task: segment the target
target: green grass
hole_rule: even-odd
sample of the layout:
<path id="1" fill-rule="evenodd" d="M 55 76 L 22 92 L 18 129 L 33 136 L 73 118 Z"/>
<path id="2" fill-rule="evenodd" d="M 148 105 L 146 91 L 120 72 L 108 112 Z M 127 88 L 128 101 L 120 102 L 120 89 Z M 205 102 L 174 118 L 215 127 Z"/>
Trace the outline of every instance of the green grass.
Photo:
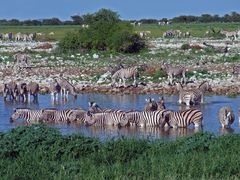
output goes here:
<path id="1" fill-rule="evenodd" d="M 160 26 L 156 24 L 144 24 L 139 27 L 140 26 L 135 26 L 135 31 L 139 32 L 140 31 L 151 31 L 150 37 L 162 37 L 163 32 L 164 32 L 171 29 L 178 29 L 182 31 L 183 32 L 189 31 L 192 35 L 192 36 L 201 37 L 206 37 L 205 32 L 210 31 L 212 27 L 213 28 L 217 31 L 221 29 L 228 30 L 235 30 L 239 29 L 240 25 L 240 23 L 191 23 L 187 24 L 183 23 L 172 23 L 174 24 L 164 26 Z M 12 32 L 15 34 L 18 32 L 26 33 L 37 32 L 42 32 L 46 34 L 47 36 L 46 39 L 59 40 L 66 34 L 66 32 L 77 30 L 81 27 L 77 25 L 65 25 L 63 26 L 0 26 L 0 32 L 3 33 Z M 48 35 L 51 31 L 55 33 L 55 35 L 51 36 Z"/>
<path id="2" fill-rule="evenodd" d="M 28 127 L 19 127 L 8 132 L 0 134 L 0 171 L 1 179 L 239 179 L 240 159 L 240 153 L 239 149 L 240 143 L 240 135 L 235 134 L 218 137 L 208 133 L 198 133 L 188 137 L 180 138 L 175 141 L 167 142 L 163 142 L 159 140 L 141 140 L 121 138 L 114 140 L 109 140 L 105 142 L 101 142 L 97 139 L 85 137 L 81 135 L 61 135 L 57 130 L 42 126 L 37 125 Z"/>

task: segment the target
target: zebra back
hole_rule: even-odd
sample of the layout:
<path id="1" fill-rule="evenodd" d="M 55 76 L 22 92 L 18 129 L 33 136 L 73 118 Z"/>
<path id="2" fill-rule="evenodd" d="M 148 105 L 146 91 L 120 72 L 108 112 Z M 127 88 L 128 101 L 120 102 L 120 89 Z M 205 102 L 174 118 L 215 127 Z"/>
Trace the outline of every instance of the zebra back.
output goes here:
<path id="1" fill-rule="evenodd" d="M 30 124 L 33 123 L 37 123 L 42 122 L 42 115 L 43 111 L 41 110 L 33 110 L 26 108 L 19 108 L 18 110 L 17 108 L 10 118 L 10 122 L 14 122 L 15 121 L 19 118 L 20 118 L 24 119 L 26 123 Z"/>
<path id="2" fill-rule="evenodd" d="M 136 66 L 132 67 L 126 68 L 122 68 L 117 71 L 113 74 L 112 79 L 124 78 L 128 79 L 127 78 L 135 77 L 134 76 L 136 77 L 138 73 L 138 67 Z"/>
<path id="3" fill-rule="evenodd" d="M 203 119 L 202 112 L 200 110 L 196 109 L 188 109 L 188 110 L 176 112 L 170 112 L 169 117 L 169 124 L 175 128 L 178 127 L 186 127 L 192 123 L 193 123 L 195 127 L 201 126 L 202 124 L 202 117 Z"/>
<path id="4" fill-rule="evenodd" d="M 223 128 L 226 127 L 230 127 L 230 125 L 234 122 L 235 118 L 234 112 L 233 111 L 231 107 L 225 106 L 223 107 L 219 110 L 218 115 L 219 121 Z"/>

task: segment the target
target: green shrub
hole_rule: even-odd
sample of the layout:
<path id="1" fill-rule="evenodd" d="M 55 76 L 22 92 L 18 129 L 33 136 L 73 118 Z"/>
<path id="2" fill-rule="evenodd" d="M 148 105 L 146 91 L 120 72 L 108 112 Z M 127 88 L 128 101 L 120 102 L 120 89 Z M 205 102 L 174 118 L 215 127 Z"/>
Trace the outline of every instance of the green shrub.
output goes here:
<path id="1" fill-rule="evenodd" d="M 191 48 L 190 44 L 182 44 L 181 49 L 183 50 L 187 50 Z"/>
<path id="2" fill-rule="evenodd" d="M 59 46 L 64 51 L 80 49 L 95 50 L 102 50 L 100 51 L 112 50 L 118 52 L 125 52 L 129 53 L 138 52 L 145 47 L 145 44 L 137 34 L 135 34 L 133 28 L 129 23 L 121 21 L 117 13 L 106 9 L 102 9 L 97 12 L 88 16 L 91 16 L 91 20 L 88 28 L 82 28 L 78 31 L 69 33 L 60 41 Z"/>

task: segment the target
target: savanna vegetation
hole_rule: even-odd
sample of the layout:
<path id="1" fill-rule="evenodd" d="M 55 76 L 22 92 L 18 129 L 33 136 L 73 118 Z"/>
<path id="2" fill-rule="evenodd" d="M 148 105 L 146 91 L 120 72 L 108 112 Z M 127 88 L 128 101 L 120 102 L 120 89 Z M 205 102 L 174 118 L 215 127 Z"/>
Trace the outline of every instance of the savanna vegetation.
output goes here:
<path id="1" fill-rule="evenodd" d="M 240 143 L 240 135 L 234 134 L 217 137 L 215 135 L 207 133 L 198 133 L 188 137 L 176 139 L 176 141 L 164 142 L 160 140 L 145 140 L 127 139 L 123 137 L 118 139 L 113 139 L 102 142 L 98 139 L 91 138 L 80 135 L 62 135 L 55 129 L 40 125 L 27 126 L 29 127 L 24 126 L 15 128 L 9 132 L 0 134 L 0 171 L 1 179 L 238 179 L 240 175 L 239 171 L 240 167 L 240 153 L 239 149 Z"/>

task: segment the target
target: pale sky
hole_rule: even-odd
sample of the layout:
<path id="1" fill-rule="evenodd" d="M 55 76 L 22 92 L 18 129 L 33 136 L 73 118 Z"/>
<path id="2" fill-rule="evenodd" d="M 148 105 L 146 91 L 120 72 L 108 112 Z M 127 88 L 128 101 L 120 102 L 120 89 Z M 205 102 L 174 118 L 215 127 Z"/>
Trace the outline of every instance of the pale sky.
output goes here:
<path id="1" fill-rule="evenodd" d="M 70 16 L 75 15 L 82 15 L 88 13 L 92 13 L 97 11 L 102 8 L 105 8 L 117 11 L 121 18 L 122 19 L 136 19 L 149 18 L 160 19 L 165 17 L 170 18 L 175 17 L 181 15 L 190 15 L 213 14 L 223 15 L 230 12 L 235 11 L 240 13 L 240 0 L 1 0 L 0 19 L 10 19 L 14 18 L 22 20 L 31 19 L 42 19 L 47 18 L 56 17 L 62 20 L 70 19 Z"/>

